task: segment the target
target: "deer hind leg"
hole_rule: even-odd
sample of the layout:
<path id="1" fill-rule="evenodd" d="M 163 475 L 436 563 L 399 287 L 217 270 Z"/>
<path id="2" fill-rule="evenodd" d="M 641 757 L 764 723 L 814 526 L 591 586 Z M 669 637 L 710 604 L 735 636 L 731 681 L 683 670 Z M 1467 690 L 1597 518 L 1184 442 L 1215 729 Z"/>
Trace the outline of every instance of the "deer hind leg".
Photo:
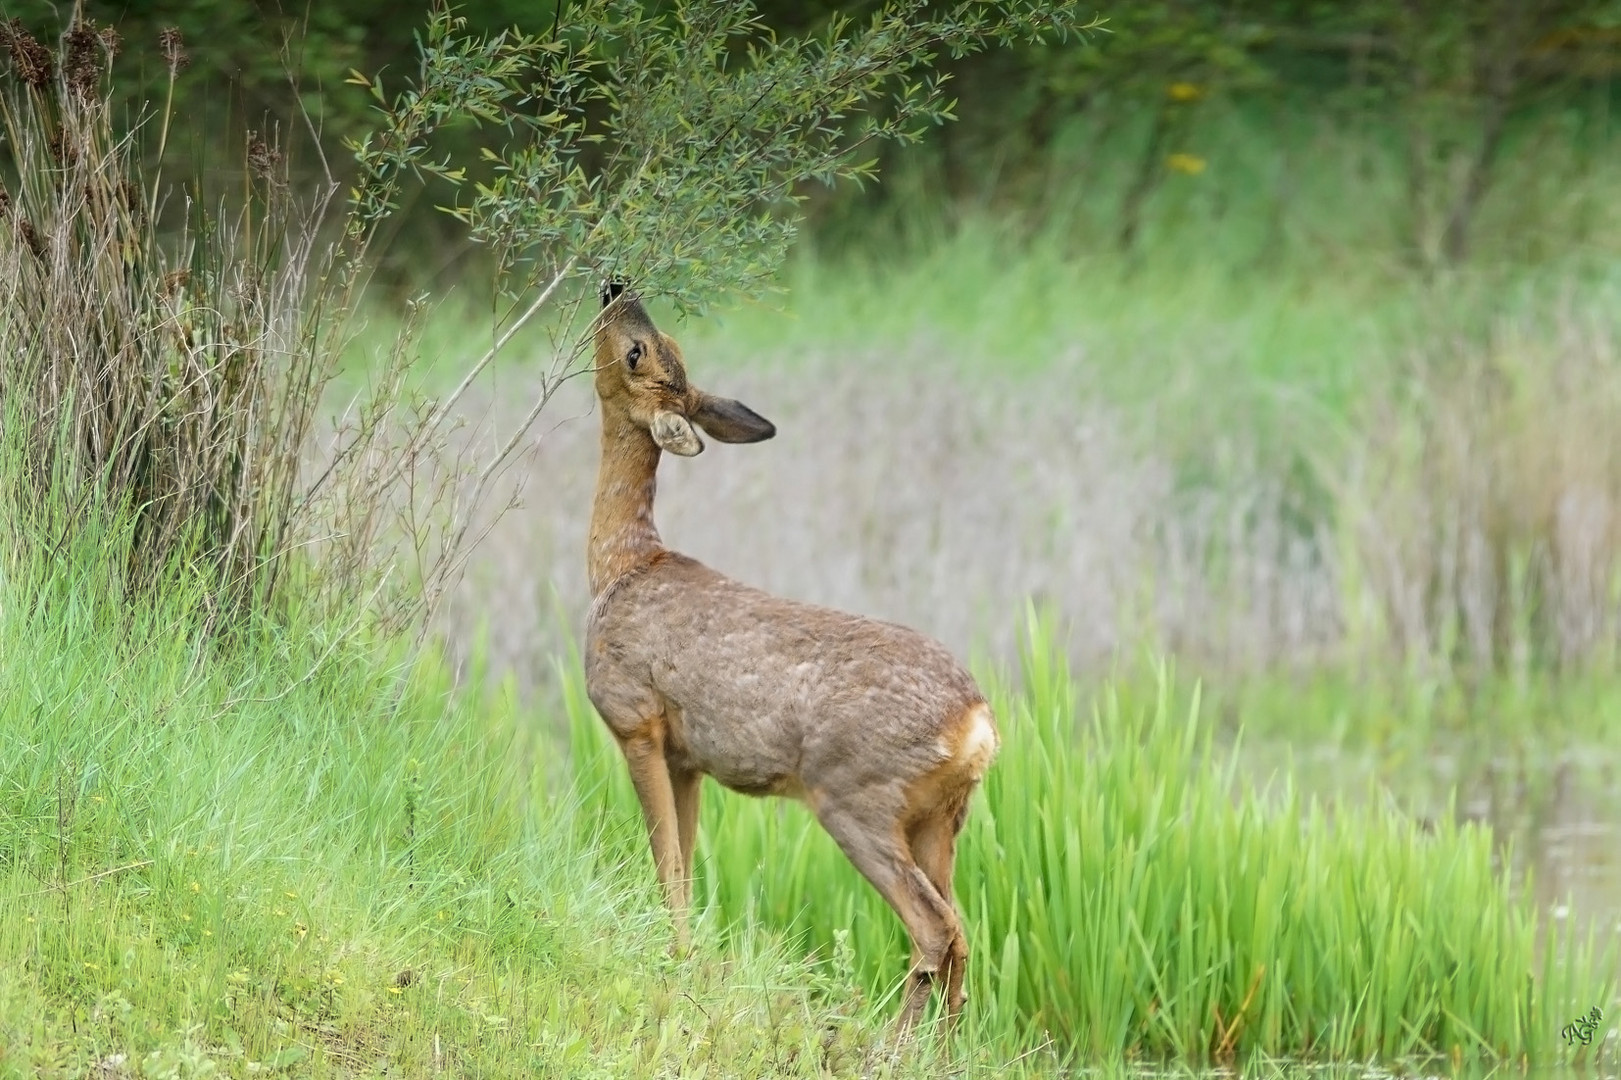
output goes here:
<path id="1" fill-rule="evenodd" d="M 671 766 L 669 771 L 677 823 L 680 858 L 680 880 L 683 892 L 683 909 L 690 911 L 693 885 L 695 875 L 694 852 L 698 826 L 702 775 L 699 771 Z"/>
<path id="2" fill-rule="evenodd" d="M 937 766 L 906 785 L 905 833 L 914 859 L 952 912 L 954 933 L 941 968 L 947 1020 L 955 1024 L 967 998 L 963 988 L 969 951 L 960 915 L 953 902 L 953 876 L 956 840 L 966 818 L 970 797 L 995 756 L 999 740 L 990 708 L 982 701 L 969 706 L 942 731 L 942 749 L 946 756 Z"/>
<path id="3" fill-rule="evenodd" d="M 913 945 L 913 958 L 897 1029 L 905 1035 L 923 1013 L 935 982 L 961 930 L 950 902 L 943 898 L 917 863 L 901 837 L 899 823 L 892 817 L 879 820 L 825 803 L 817 809 L 819 819 L 851 861 L 902 919 Z"/>
<path id="4" fill-rule="evenodd" d="M 620 740 L 649 835 L 657 875 L 672 916 L 676 934 L 675 951 L 685 952 L 688 944 L 686 893 L 682 883 L 683 869 L 676 802 L 672 778 L 665 756 L 662 727 L 651 723 L 641 731 Z"/>
<path id="5" fill-rule="evenodd" d="M 955 932 L 947 949 L 940 974 L 948 1020 L 955 1024 L 967 999 L 963 988 L 968 957 L 968 947 L 960 913 L 956 908 L 953 896 L 953 878 L 956 838 L 966 817 L 966 798 L 957 804 L 940 806 L 915 821 L 907 836 L 914 860 L 953 913 Z"/>

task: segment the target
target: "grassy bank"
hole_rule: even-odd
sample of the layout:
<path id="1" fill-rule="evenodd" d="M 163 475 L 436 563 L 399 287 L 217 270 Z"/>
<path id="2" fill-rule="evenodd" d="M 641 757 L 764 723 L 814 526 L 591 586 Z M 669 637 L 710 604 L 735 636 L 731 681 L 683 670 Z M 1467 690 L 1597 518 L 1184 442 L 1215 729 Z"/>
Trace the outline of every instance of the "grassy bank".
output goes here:
<path id="1" fill-rule="evenodd" d="M 710 793 L 699 857 L 704 914 L 694 957 L 674 962 L 622 764 L 571 680 L 572 765 L 560 762 L 551 727 L 514 707 L 508 694 L 455 691 L 446 668 L 332 628 L 292 621 L 210 640 L 196 633 L 203 594 L 178 581 L 145 605 L 115 603 L 118 533 L 87 530 L 66 558 L 11 566 L 0 588 L 0 809 L 0 1075 L 181 1076 L 265 1072 L 319 1077 L 445 1071 L 476 1075 L 907 1075 L 935 1069 L 932 1048 L 892 1063 L 877 1048 L 907 951 L 897 924 L 799 808 Z M 1038 632 L 1019 678 L 992 681 L 1007 744 L 966 834 L 957 887 L 975 935 L 970 1027 L 950 1055 L 970 1072 L 1000 1062 L 1041 1073 L 1062 1053 L 1107 1061 L 1133 1055 L 1190 1062 L 1249 1051 L 1324 1059 L 1442 1053 L 1555 1060 L 1562 1023 L 1609 996 L 1606 959 L 1562 940 L 1539 952 L 1534 912 L 1509 894 L 1485 831 L 1442 823 L 1429 835 L 1385 805 L 1330 815 L 1286 786 L 1255 793 L 1212 748 L 1209 727 L 1149 685 L 1126 679 L 1090 723 L 1055 647 Z"/>
<path id="2" fill-rule="evenodd" d="M 116 579 L 116 537 L 89 537 L 68 557 L 0 578 L 0 963 L 0 1076 L 412 1075 L 557 1076 L 745 1075 L 906 1074 L 929 1060 L 869 1065 L 879 1021 L 840 984 L 760 938 L 706 946 L 687 962 L 671 962 L 652 890 L 619 865 L 615 847 L 598 844 L 601 808 L 542 765 L 553 753 L 503 697 L 455 695 L 444 667 L 321 625 L 262 626 L 226 644 L 197 635 L 199 597 L 178 580 L 148 603 L 126 608 L 106 586 Z"/>

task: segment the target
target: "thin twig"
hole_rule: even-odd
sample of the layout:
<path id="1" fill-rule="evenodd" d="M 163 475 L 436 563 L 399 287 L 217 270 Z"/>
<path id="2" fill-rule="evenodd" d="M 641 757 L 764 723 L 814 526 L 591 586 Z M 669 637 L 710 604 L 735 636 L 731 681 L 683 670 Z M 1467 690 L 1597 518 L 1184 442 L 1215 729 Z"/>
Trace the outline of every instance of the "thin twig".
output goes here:
<path id="1" fill-rule="evenodd" d="M 62 892 L 74 887 L 99 880 L 113 875 L 144 867 L 152 864 L 154 860 L 147 859 L 122 866 L 108 869 L 68 883 L 57 885 L 44 889 L 17 894 L 18 898 L 26 898 Z"/>

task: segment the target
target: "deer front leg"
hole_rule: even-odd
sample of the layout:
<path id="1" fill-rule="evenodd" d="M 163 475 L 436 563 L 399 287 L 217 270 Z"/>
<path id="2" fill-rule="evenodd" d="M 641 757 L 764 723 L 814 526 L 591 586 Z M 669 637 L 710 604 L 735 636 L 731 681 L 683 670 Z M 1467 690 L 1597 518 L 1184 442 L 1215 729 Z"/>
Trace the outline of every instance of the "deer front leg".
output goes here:
<path id="1" fill-rule="evenodd" d="M 685 953 L 688 943 L 686 896 L 675 798 L 669 769 L 665 758 L 662 729 L 650 725 L 650 729 L 621 739 L 621 744 L 649 834 L 656 872 L 672 915 L 676 934 L 675 951 Z"/>

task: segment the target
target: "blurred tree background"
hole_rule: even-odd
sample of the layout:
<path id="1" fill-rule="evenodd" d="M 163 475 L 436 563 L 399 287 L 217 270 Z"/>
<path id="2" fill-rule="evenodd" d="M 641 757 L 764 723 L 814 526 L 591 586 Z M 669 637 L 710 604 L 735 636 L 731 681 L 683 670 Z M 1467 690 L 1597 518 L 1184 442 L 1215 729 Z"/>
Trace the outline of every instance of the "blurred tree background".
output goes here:
<path id="1" fill-rule="evenodd" d="M 884 185 L 811 193 L 812 234 L 828 251 L 871 239 L 880 220 L 886 243 L 964 211 L 990 210 L 1032 230 L 1069 229 L 1077 251 L 1139 253 L 1153 238 L 1156 207 L 1168 187 L 1198 180 L 1197 197 L 1173 196 L 1180 213 L 1247 222 L 1243 236 L 1224 235 L 1224 255 L 1251 267 L 1302 255 L 1317 262 L 1354 237 L 1365 243 L 1370 225 L 1398 268 L 1431 272 L 1474 260 L 1524 262 L 1609 251 L 1606 210 L 1586 187 L 1612 140 L 1616 68 L 1621 56 L 1621 1 L 1600 0 L 1147 0 L 1103 7 L 1104 30 L 1060 46 L 1001 50 L 951 63 L 961 122 L 940 128 L 924 150 L 885 164 Z M 337 171 L 348 165 L 341 140 L 367 127 L 371 98 L 346 80 L 354 69 L 396 84 L 416 71 L 415 37 L 423 18 L 384 0 L 295 7 L 249 0 L 91 1 L 83 14 L 115 25 L 128 43 L 152 43 L 168 25 L 183 31 L 192 64 L 177 93 L 195 150 L 301 121 L 293 99 L 301 99 Z M 431 187 L 403 217 L 389 259 L 393 279 L 414 286 L 458 269 L 467 254 L 452 220 L 433 211 Z M 566 26 L 572 1 L 476 0 L 460 8 L 474 32 Z M 860 16 L 861 2 L 763 0 L 760 17 L 782 34 L 812 33 L 837 11 Z M 162 93 L 165 73 L 156 48 L 125 48 L 117 82 L 133 101 Z M 69 10 L 43 0 L 10 0 L 4 13 L 37 31 L 59 29 Z M 1493 200 L 1512 203 L 1511 214 L 1493 213 Z M 241 156 L 220 153 L 204 160 L 224 163 Z"/>

